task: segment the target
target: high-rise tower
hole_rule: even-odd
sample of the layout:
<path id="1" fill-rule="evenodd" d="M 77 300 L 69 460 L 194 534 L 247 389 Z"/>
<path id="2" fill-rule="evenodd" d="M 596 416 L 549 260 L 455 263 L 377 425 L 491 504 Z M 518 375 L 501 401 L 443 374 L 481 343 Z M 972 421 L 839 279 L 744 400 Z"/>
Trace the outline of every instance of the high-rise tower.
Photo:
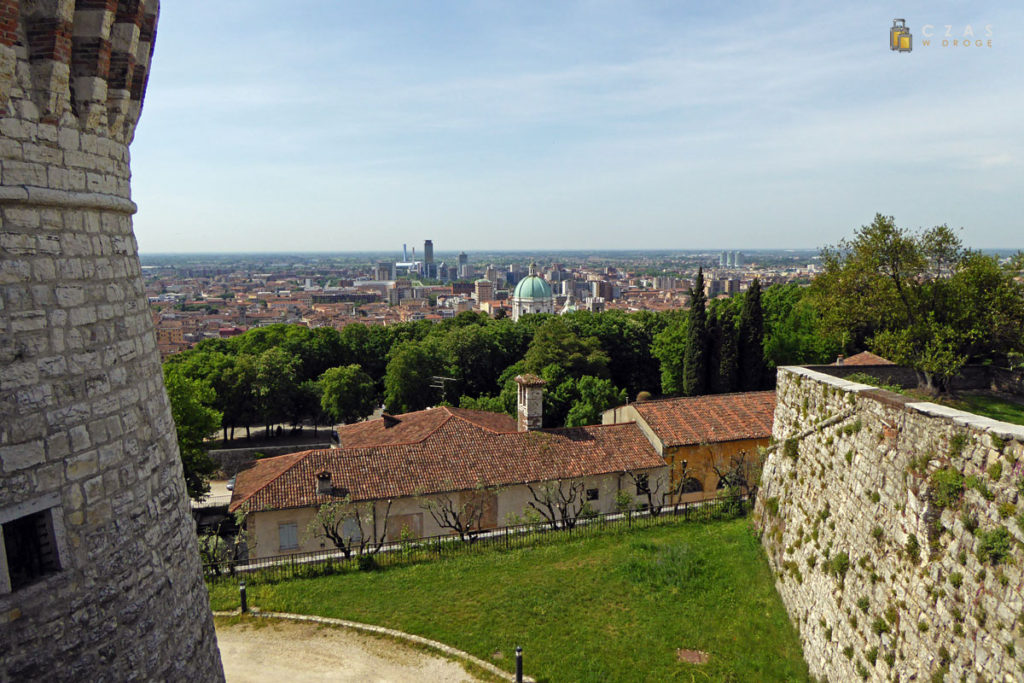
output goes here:
<path id="1" fill-rule="evenodd" d="M 0 401 L 0 680 L 219 680 L 223 678 L 175 436 L 133 233 L 128 149 L 142 105 L 157 22 L 158 0 L 0 0 Z"/>

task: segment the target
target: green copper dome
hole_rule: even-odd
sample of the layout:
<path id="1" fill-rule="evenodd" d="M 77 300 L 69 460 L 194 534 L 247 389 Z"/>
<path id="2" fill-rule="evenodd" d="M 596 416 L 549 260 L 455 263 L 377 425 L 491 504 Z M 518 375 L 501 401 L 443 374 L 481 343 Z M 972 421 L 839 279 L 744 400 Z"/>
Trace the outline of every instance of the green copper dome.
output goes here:
<path id="1" fill-rule="evenodd" d="M 513 297 L 520 299 L 548 299 L 552 298 L 552 291 L 550 285 L 540 277 L 536 276 L 528 276 L 519 281 L 514 290 Z"/>

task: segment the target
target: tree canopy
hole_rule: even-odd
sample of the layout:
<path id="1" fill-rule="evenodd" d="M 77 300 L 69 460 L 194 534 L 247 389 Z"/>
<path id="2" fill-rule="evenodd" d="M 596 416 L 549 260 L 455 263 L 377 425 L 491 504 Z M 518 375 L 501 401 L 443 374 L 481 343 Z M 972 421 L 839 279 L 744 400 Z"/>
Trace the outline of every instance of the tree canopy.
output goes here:
<path id="1" fill-rule="evenodd" d="M 1009 269 L 1001 268 L 996 258 L 965 248 L 956 233 L 946 225 L 915 231 L 899 228 L 892 217 L 877 215 L 872 223 L 856 231 L 853 238 L 822 250 L 824 272 L 812 285 L 813 296 L 825 330 L 841 337 L 847 349 L 869 349 L 897 363 L 914 368 L 927 388 L 941 390 L 947 388 L 948 382 L 966 363 L 999 361 L 1024 347 L 1024 290 Z"/>

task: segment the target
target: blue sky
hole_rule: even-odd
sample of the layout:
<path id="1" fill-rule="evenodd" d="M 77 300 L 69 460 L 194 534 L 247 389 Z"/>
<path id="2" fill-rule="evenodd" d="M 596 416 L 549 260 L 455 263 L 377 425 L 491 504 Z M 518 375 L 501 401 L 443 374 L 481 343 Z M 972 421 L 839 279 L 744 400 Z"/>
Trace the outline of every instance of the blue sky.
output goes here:
<path id="1" fill-rule="evenodd" d="M 432 238 L 437 250 L 614 248 L 659 249 L 814 247 L 840 240 L 881 211 L 905 226 L 962 225 L 965 242 L 976 247 L 1024 247 L 1024 67 L 1024 6 L 1010 2 L 798 3 L 571 2 L 464 2 L 164 0 L 144 112 L 132 147 L 136 234 L 142 251 L 340 251 L 394 248 Z M 888 27 L 894 17 L 905 17 L 914 35 L 914 52 L 899 55 L 888 50 Z M 990 24 L 992 47 L 940 47 L 947 25 L 958 40 L 969 26 L 984 41 Z M 932 46 L 922 46 L 922 25 L 934 24 Z"/>

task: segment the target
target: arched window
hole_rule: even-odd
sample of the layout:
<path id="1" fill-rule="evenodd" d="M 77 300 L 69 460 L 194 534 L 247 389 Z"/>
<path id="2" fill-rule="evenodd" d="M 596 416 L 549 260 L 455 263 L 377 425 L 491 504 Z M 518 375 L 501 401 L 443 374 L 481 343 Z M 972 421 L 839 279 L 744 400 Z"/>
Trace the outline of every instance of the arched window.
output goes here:
<path id="1" fill-rule="evenodd" d="M 695 493 L 703 491 L 703 485 L 699 480 L 693 477 L 688 477 L 682 482 L 680 490 L 681 494 Z"/>

